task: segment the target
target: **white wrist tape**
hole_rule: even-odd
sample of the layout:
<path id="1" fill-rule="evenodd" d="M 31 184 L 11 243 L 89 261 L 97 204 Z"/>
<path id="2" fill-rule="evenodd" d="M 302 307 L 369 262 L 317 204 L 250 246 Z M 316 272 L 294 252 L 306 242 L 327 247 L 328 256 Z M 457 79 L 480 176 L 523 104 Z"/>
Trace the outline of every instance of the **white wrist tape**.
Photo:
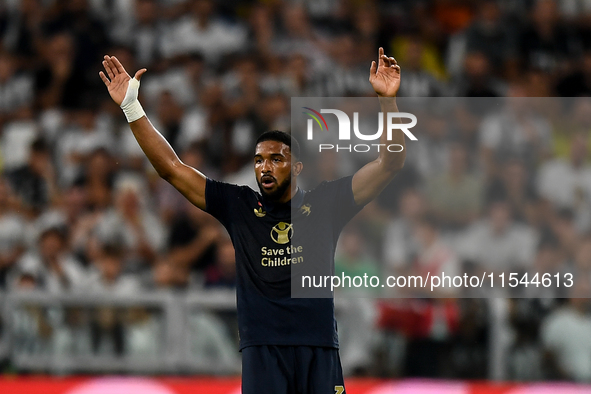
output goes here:
<path id="1" fill-rule="evenodd" d="M 127 119 L 128 123 L 134 122 L 146 114 L 145 113 L 138 99 L 138 95 L 140 83 L 137 79 L 133 78 L 129 80 L 127 89 L 126 94 L 120 106 L 124 113 Z"/>

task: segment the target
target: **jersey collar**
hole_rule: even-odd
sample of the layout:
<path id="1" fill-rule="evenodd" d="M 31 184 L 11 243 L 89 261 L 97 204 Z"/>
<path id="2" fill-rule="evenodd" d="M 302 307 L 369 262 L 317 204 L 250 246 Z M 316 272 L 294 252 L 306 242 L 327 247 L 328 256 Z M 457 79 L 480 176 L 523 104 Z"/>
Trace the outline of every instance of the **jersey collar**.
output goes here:
<path id="1" fill-rule="evenodd" d="M 264 195 L 261 195 L 264 208 L 268 211 L 271 212 L 278 210 L 285 210 L 285 209 L 289 210 L 292 208 L 298 209 L 303 203 L 304 197 L 304 193 L 298 186 L 296 192 L 291 200 L 285 203 L 277 203 L 266 199 Z"/>
<path id="2" fill-rule="evenodd" d="M 304 193 L 298 186 L 296 192 L 290 201 L 292 207 L 298 209 L 296 208 L 300 208 L 303 203 L 304 197 Z"/>

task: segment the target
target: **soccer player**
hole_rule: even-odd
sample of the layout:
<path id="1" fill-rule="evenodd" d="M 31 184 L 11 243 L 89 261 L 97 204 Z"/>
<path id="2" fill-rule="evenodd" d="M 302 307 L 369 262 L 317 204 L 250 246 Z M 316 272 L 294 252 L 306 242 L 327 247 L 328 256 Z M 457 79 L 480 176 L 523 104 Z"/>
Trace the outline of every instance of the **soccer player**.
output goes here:
<path id="1" fill-rule="evenodd" d="M 290 264 L 276 258 L 290 254 L 289 262 L 296 261 L 294 247 L 290 244 L 293 233 L 292 219 L 315 224 L 306 229 L 304 236 L 316 242 L 314 254 L 334 265 L 334 253 L 339 233 L 347 222 L 382 191 L 402 167 L 405 159 L 405 150 L 396 153 L 380 150 L 378 157 L 351 176 L 322 184 L 312 191 L 303 191 L 297 187 L 297 179 L 303 168 L 298 143 L 289 134 L 278 131 L 265 132 L 257 140 L 253 159 L 254 170 L 260 193 L 248 188 L 215 181 L 182 162 L 165 139 L 151 124 L 138 101 L 139 80 L 147 69 L 140 69 L 132 79 L 116 57 L 105 56 L 103 63 L 106 73 L 99 73 L 114 101 L 121 107 L 139 144 L 159 175 L 170 183 L 195 205 L 217 218 L 227 228 L 235 248 L 237 277 L 237 306 L 242 364 L 242 392 L 246 394 L 341 394 L 345 392 L 338 347 L 333 298 L 291 298 Z M 378 96 L 383 112 L 398 112 L 395 100 L 400 84 L 400 68 L 394 58 L 386 56 L 380 47 L 378 61 L 371 64 L 369 80 Z M 390 142 L 384 132 L 379 143 L 405 145 L 403 130 L 394 130 Z M 299 217 L 291 218 L 296 211 Z M 305 261 L 297 264 L 313 264 Z"/>

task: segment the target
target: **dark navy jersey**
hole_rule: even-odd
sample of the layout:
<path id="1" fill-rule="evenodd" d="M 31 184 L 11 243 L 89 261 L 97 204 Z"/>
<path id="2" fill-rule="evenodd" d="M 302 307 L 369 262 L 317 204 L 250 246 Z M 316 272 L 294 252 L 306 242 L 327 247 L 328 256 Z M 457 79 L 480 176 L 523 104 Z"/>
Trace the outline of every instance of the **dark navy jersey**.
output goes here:
<path id="1" fill-rule="evenodd" d="M 237 302 L 240 344 L 240 349 L 250 346 L 261 345 L 311 346 L 338 347 L 333 298 L 291 298 L 292 267 L 325 267 L 318 272 L 329 273 L 334 271 L 334 254 L 339 234 L 345 224 L 363 208 L 355 203 L 352 190 L 352 176 L 333 181 L 324 182 L 312 191 L 298 191 L 289 203 L 277 204 L 269 201 L 247 186 L 237 186 L 208 179 L 206 186 L 206 211 L 218 219 L 228 231 L 235 247 L 237 276 Z"/>

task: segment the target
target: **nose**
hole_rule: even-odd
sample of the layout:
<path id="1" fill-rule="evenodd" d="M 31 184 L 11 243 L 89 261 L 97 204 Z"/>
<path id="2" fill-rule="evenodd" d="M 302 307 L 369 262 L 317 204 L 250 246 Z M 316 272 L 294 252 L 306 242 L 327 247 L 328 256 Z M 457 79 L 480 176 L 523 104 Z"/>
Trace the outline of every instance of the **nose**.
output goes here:
<path id="1" fill-rule="evenodd" d="M 261 168 L 262 173 L 267 173 L 271 171 L 271 167 L 270 162 L 269 160 L 263 160 L 263 162 Z"/>

